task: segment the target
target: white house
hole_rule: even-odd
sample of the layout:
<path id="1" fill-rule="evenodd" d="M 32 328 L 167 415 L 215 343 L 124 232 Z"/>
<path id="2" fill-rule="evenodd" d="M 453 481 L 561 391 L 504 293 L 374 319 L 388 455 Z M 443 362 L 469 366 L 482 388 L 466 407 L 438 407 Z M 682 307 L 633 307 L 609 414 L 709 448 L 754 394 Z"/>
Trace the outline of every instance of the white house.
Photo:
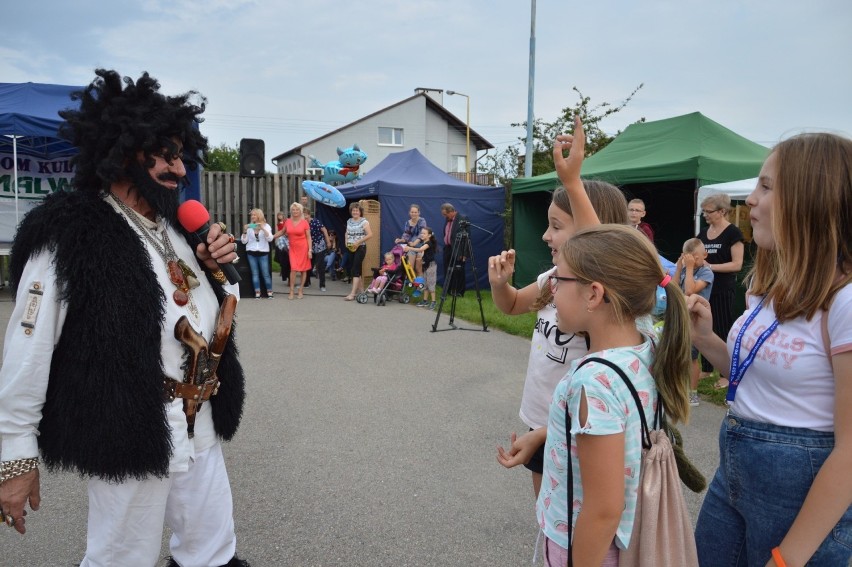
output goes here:
<path id="1" fill-rule="evenodd" d="M 355 144 L 368 155 L 368 160 L 361 168 L 361 175 L 380 162 L 391 153 L 416 148 L 438 168 L 448 173 L 465 172 L 468 124 L 451 113 L 443 105 L 444 90 L 440 89 L 417 88 L 413 96 L 396 103 L 322 136 L 271 158 L 280 174 L 305 174 L 311 166 L 309 155 L 324 163 L 337 160 L 337 148 L 347 148 Z M 474 172 L 476 159 L 479 151 L 494 149 L 493 145 L 471 129 L 469 133 L 470 146 L 469 157 L 469 170 Z"/>

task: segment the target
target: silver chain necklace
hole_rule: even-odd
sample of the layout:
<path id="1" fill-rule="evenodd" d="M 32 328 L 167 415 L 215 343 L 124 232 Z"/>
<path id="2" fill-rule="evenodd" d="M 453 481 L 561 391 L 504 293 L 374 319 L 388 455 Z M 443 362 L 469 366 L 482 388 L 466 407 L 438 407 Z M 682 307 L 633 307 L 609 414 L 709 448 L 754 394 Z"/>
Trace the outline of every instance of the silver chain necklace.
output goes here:
<path id="1" fill-rule="evenodd" d="M 129 220 L 137 227 L 144 238 L 158 253 L 166 265 L 169 278 L 176 288 L 172 296 L 176 304 L 180 306 L 190 305 L 190 309 L 196 312 L 196 308 L 190 294 L 190 289 L 200 286 L 197 276 L 187 264 L 178 257 L 168 236 L 168 229 L 164 225 L 161 232 L 163 240 L 162 244 L 151 234 L 151 230 L 145 226 L 139 217 L 140 215 L 127 205 L 114 194 L 110 192 L 111 197 Z"/>
<path id="2" fill-rule="evenodd" d="M 167 264 L 171 261 L 178 261 L 178 257 L 167 234 L 167 230 L 164 226 L 162 232 L 163 243 L 158 242 L 151 233 L 153 231 L 144 225 L 136 212 L 111 192 L 110 196 L 133 224 L 139 229 L 139 231 L 158 253 Z"/>

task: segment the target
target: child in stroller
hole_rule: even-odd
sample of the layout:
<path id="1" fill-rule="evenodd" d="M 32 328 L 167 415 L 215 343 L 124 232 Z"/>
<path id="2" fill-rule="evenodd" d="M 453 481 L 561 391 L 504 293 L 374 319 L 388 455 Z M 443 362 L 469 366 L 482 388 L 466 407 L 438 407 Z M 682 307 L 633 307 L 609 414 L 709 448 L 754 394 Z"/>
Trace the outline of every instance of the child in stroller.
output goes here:
<path id="1" fill-rule="evenodd" d="M 374 274 L 374 278 L 372 284 L 367 290 L 368 293 L 377 294 L 386 286 L 389 276 L 393 274 L 396 271 L 400 264 L 399 258 L 391 251 L 385 253 L 384 258 L 384 263 Z"/>
<path id="2" fill-rule="evenodd" d="M 393 293 L 398 293 L 401 302 L 406 302 L 405 299 L 411 300 L 407 295 L 402 293 L 404 286 L 404 275 L 401 262 L 402 246 L 396 246 L 390 251 L 385 253 L 384 258 L 384 263 L 378 270 L 374 269 L 374 278 L 372 283 L 366 291 L 357 298 L 360 303 L 366 303 L 369 294 L 373 294 L 375 302 L 379 305 L 384 305 L 387 297 Z"/>

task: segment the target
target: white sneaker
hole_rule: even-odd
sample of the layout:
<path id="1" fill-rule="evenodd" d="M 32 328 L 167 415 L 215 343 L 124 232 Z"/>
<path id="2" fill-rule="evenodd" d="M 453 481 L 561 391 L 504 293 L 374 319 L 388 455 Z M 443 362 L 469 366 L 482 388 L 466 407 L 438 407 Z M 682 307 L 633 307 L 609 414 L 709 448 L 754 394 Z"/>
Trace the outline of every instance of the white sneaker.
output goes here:
<path id="1" fill-rule="evenodd" d="M 696 407 L 700 405 L 700 399 L 697 392 L 690 392 L 689 397 L 689 405 L 693 407 Z"/>
<path id="2" fill-rule="evenodd" d="M 326 287 L 321 287 L 320 290 L 322 292 L 326 292 Z"/>

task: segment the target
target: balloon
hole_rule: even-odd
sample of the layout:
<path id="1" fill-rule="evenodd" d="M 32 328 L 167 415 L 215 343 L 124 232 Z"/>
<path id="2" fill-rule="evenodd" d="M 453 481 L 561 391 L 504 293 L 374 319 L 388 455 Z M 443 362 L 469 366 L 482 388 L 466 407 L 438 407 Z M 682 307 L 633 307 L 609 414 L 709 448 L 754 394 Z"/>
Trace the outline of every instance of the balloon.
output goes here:
<path id="1" fill-rule="evenodd" d="M 326 183 L 344 182 L 349 182 L 357 180 L 360 176 L 359 171 L 360 165 L 366 161 L 367 155 L 356 144 L 351 147 L 344 150 L 337 148 L 339 159 L 325 164 L 319 162 L 315 156 L 311 155 L 310 158 L 312 167 L 323 169 L 322 181 Z"/>
<path id="2" fill-rule="evenodd" d="M 332 207 L 343 208 L 346 204 L 345 197 L 334 187 L 325 183 L 316 181 L 306 180 L 302 182 L 302 186 L 306 194 L 311 198 L 319 202 Z"/>

